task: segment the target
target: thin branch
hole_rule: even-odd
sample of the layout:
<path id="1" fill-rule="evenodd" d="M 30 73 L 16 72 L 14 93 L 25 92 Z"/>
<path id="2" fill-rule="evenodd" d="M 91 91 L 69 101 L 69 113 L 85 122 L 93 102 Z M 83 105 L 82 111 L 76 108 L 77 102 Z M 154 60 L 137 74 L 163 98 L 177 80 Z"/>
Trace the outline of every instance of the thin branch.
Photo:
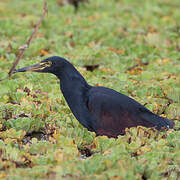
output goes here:
<path id="1" fill-rule="evenodd" d="M 16 60 L 12 66 L 8 74 L 9 76 L 10 77 L 15 69 L 15 68 L 23 56 L 26 50 L 30 45 L 31 42 L 38 30 L 41 24 L 44 19 L 45 16 L 48 12 L 47 8 L 47 4 L 46 0 L 44 0 L 43 13 L 38 24 L 35 26 L 34 30 L 24 46 L 22 46 L 19 48 L 20 52 L 17 57 Z"/>

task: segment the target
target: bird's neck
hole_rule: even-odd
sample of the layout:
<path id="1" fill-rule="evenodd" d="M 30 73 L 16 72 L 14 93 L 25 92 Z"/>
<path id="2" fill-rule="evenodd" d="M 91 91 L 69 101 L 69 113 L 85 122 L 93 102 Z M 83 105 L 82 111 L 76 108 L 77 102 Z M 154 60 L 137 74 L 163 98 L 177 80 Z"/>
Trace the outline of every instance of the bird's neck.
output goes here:
<path id="1" fill-rule="evenodd" d="M 63 69 L 63 71 L 56 75 L 60 80 L 60 86 L 63 93 L 63 95 L 72 96 L 77 95 L 75 94 L 81 95 L 78 93 L 84 89 L 91 87 L 87 84 L 87 82 L 86 81 L 80 73 L 70 64 L 68 66 Z"/>
<path id="2" fill-rule="evenodd" d="M 59 74 L 60 83 L 60 87 L 64 97 L 70 108 L 75 117 L 79 120 L 81 124 L 83 124 L 86 128 L 87 124 L 87 123 L 82 115 L 87 112 L 87 108 L 86 110 L 87 105 L 88 97 L 87 95 L 88 91 L 91 87 L 92 86 L 89 86 L 85 80 L 81 75 L 74 67 L 70 67 L 70 69 L 64 70 L 63 73 Z"/>
<path id="3" fill-rule="evenodd" d="M 78 102 L 80 98 L 83 97 L 83 93 L 85 93 L 88 89 L 90 87 L 82 76 L 81 76 L 78 71 L 78 74 L 74 73 L 67 73 L 62 75 L 64 76 L 60 78 L 60 87 L 63 94 L 65 98 L 68 103 L 69 104 L 73 104 L 73 103 L 77 104 L 77 100 Z M 73 100 L 75 101 L 72 101 Z"/>

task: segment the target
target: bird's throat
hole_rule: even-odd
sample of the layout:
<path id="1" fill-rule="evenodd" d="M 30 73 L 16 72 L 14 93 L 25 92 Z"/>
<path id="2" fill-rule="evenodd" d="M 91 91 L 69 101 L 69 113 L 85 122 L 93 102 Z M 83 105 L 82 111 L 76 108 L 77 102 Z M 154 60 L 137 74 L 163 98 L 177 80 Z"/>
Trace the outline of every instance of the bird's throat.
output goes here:
<path id="1" fill-rule="evenodd" d="M 86 107 L 88 99 L 87 93 L 89 88 L 90 90 L 91 86 L 89 86 L 85 80 L 81 75 L 76 69 L 72 69 L 72 71 L 67 70 L 69 71 L 63 73 L 59 78 L 60 78 L 60 88 L 66 101 L 75 117 L 86 127 L 86 124 L 83 123 L 84 119 L 84 117 L 81 117 L 83 113 L 83 112 L 87 111 Z"/>
<path id="2" fill-rule="evenodd" d="M 74 77 L 67 75 L 67 77 L 63 77 L 62 81 L 61 79 L 60 82 L 60 88 L 66 100 L 72 111 L 79 108 L 75 108 L 77 107 L 84 103 L 85 99 L 82 97 L 86 96 L 86 93 L 89 87 L 90 87 L 83 78 L 83 80 L 81 77 L 75 76 Z"/>

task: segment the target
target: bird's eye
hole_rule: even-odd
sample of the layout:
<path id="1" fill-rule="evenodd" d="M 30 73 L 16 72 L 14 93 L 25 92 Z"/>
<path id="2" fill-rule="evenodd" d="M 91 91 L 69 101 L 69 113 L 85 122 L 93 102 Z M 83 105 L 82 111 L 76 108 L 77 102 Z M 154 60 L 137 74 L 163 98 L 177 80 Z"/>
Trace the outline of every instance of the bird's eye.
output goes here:
<path id="1" fill-rule="evenodd" d="M 48 61 L 40 63 L 44 68 L 49 67 L 53 64 L 52 63 L 51 61 Z"/>

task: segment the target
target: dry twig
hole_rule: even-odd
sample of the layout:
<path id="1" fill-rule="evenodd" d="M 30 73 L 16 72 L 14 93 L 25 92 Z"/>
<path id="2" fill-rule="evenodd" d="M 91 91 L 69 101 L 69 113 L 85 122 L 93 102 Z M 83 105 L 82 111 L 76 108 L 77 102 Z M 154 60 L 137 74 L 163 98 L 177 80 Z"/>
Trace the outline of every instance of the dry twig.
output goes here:
<path id="1" fill-rule="evenodd" d="M 12 74 L 15 68 L 23 56 L 26 50 L 29 46 L 31 42 L 39 28 L 41 24 L 44 19 L 45 16 L 48 12 L 47 8 L 47 4 L 46 0 L 44 0 L 43 12 L 39 22 L 35 27 L 31 35 L 24 46 L 19 47 L 20 52 L 17 57 L 16 60 L 12 66 L 8 74 L 9 76 L 9 78 Z"/>

